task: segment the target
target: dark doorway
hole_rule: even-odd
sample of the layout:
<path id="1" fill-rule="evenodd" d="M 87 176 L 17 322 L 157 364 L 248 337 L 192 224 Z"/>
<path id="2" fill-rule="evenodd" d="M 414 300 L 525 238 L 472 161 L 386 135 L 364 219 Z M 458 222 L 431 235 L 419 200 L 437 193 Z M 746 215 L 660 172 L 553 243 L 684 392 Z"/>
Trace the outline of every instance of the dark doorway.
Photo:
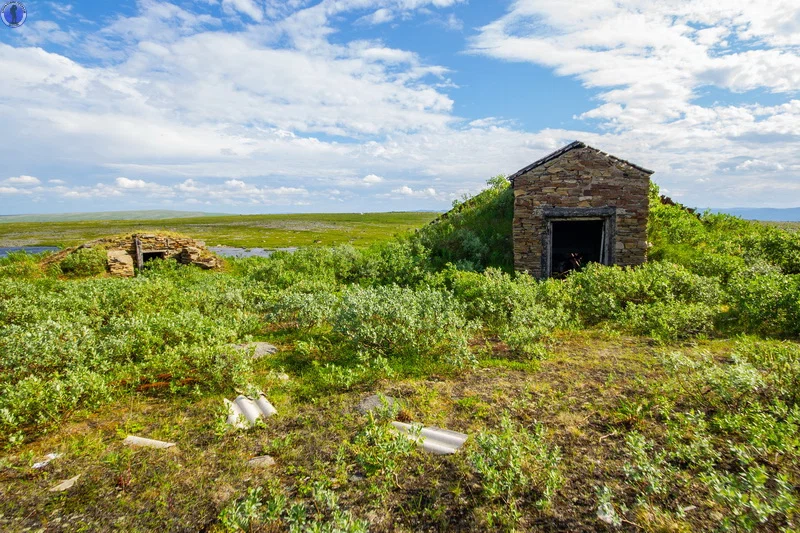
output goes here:
<path id="1" fill-rule="evenodd" d="M 591 220 L 555 220 L 551 222 L 551 254 L 550 258 L 551 276 L 556 277 L 563 277 L 572 271 L 581 269 L 589 262 L 603 262 L 604 232 L 605 222 L 601 219 L 593 219 Z"/>
<path id="2" fill-rule="evenodd" d="M 149 252 L 142 252 L 142 258 L 144 264 L 155 259 L 164 259 L 166 256 L 166 252 L 162 251 L 153 251 Z"/>

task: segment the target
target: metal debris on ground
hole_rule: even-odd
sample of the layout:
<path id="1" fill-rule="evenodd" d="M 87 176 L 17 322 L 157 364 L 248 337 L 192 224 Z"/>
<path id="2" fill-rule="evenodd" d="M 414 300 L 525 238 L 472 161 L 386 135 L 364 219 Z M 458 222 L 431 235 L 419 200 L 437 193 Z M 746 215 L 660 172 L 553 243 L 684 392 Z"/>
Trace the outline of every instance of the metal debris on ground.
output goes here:
<path id="1" fill-rule="evenodd" d="M 261 418 L 265 419 L 278 413 L 277 411 L 267 399 L 263 393 L 259 393 L 258 398 L 254 400 L 244 395 L 240 395 L 232 402 L 226 399 L 224 401 L 228 409 L 227 423 L 237 428 L 242 429 L 254 426 L 257 420 Z"/>
<path id="2" fill-rule="evenodd" d="M 253 458 L 246 462 L 248 467 L 255 468 L 264 468 L 276 465 L 276 462 L 274 458 L 268 455 Z"/>
<path id="3" fill-rule="evenodd" d="M 80 474 L 68 479 L 61 482 L 57 485 L 49 489 L 50 492 L 58 492 L 67 490 L 73 486 L 80 477 Z"/>
<path id="4" fill-rule="evenodd" d="M 434 427 L 425 427 L 419 424 L 410 424 L 394 421 L 392 423 L 397 433 L 405 436 L 419 445 L 426 451 L 438 455 L 443 455 L 452 454 L 462 447 L 468 437 L 466 434 Z"/>
<path id="5" fill-rule="evenodd" d="M 41 469 L 45 467 L 53 460 L 63 455 L 59 453 L 51 453 L 46 455 L 43 461 L 37 462 L 32 465 L 32 469 Z"/>
<path id="6" fill-rule="evenodd" d="M 396 413 L 397 408 L 399 408 L 399 402 L 394 398 L 377 394 L 366 397 L 360 402 L 356 408 L 358 412 L 364 415 L 377 409 L 387 409 L 391 412 Z"/>
<path id="7" fill-rule="evenodd" d="M 175 443 L 167 442 L 129 435 L 123 442 L 124 445 L 138 447 L 145 447 L 161 449 L 168 448 L 175 446 Z"/>

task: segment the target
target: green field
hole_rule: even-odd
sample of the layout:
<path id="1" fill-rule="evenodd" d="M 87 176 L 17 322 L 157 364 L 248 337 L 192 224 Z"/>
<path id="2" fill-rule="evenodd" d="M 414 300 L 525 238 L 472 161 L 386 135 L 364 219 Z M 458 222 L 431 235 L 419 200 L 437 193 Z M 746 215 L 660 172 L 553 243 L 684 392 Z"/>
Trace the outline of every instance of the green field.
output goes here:
<path id="1" fill-rule="evenodd" d="M 166 231 L 177 232 L 205 241 L 209 246 L 222 245 L 249 248 L 269 248 L 299 247 L 317 244 L 330 245 L 348 243 L 358 247 L 364 247 L 420 227 L 434 219 L 438 214 L 429 212 L 392 212 L 388 213 L 252 215 L 233 215 L 155 220 L 106 220 L 43 222 L 11 222 L 0 224 L 0 246 L 72 246 L 111 234 Z"/>
<path id="2" fill-rule="evenodd" d="M 14 253 L 0 263 L 0 531 L 210 531 L 214 532 L 517 531 L 798 531 L 800 514 L 800 233 L 722 215 L 695 216 L 678 206 L 661 205 L 653 188 L 649 224 L 650 262 L 635 269 L 590 265 L 561 279 L 538 280 L 510 272 L 511 193 L 499 178 L 482 194 L 458 206 L 435 225 L 419 214 L 421 231 L 390 240 L 367 222 L 363 231 L 379 241 L 369 246 L 310 246 L 291 253 L 229 261 L 224 273 L 158 260 L 148 263 L 135 279 L 113 279 L 104 274 L 103 255 L 74 254 L 57 268 L 42 268 L 38 258 Z M 391 430 L 390 421 L 412 422 L 467 433 L 466 445 L 453 455 L 430 455 Z M 223 399 L 263 391 L 279 413 L 247 431 L 228 427 Z M 122 444 L 129 434 L 176 443 L 169 449 L 130 448 Z M 359 402 L 374 393 L 397 400 L 365 416 L 355 409 Z M 260 358 L 230 345 L 254 341 L 271 342 L 279 351 Z M 255 470 L 247 461 L 267 454 L 274 465 Z M 407 214 L 398 214 L 390 232 L 413 226 Z M 359 229 L 355 214 L 326 217 Z M 74 486 L 58 493 L 48 490 L 77 475 Z M 50 454 L 61 454 L 44 467 L 33 468 Z M 318 215 L 294 220 L 319 223 Z"/>

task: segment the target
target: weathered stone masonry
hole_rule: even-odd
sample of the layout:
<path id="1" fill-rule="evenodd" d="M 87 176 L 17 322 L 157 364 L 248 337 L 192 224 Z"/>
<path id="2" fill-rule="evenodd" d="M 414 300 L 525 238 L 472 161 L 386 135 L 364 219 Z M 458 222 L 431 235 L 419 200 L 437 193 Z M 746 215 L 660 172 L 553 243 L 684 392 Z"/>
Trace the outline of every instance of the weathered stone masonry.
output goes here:
<path id="1" fill-rule="evenodd" d="M 168 259 L 172 258 L 183 264 L 193 264 L 206 269 L 218 268 L 222 265 L 221 261 L 205 247 L 205 243 L 186 237 L 175 235 L 153 234 L 132 234 L 123 236 L 104 238 L 89 242 L 77 247 L 66 249 L 49 257 L 46 261 L 55 263 L 62 260 L 69 254 L 81 248 L 97 248 L 106 250 L 108 271 L 112 276 L 131 277 L 135 275 L 135 267 L 140 268 L 145 261 L 154 257 Z"/>
<path id="2" fill-rule="evenodd" d="M 538 278 L 550 275 L 548 248 L 551 231 L 550 226 L 552 221 L 591 219 L 602 220 L 604 225 L 604 264 L 639 265 L 646 261 L 647 249 L 648 191 L 651 171 L 637 166 L 577 141 L 519 171 L 511 177 L 514 194 L 513 238 L 515 270 L 528 272 Z"/>

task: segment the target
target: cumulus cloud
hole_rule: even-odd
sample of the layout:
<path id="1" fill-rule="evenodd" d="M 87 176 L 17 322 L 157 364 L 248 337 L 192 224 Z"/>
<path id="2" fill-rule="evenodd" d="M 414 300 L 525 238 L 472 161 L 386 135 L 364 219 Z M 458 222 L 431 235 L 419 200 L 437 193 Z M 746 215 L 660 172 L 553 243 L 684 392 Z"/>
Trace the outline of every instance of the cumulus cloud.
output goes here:
<path id="1" fill-rule="evenodd" d="M 370 185 L 380 183 L 384 181 L 384 178 L 381 177 L 374 174 L 369 174 L 362 179 L 363 183 Z"/>
<path id="2" fill-rule="evenodd" d="M 392 193 L 404 196 L 416 198 L 437 198 L 437 193 L 435 189 L 431 187 L 415 190 L 408 186 L 404 185 L 402 187 L 395 189 L 391 191 Z"/>
<path id="3" fill-rule="evenodd" d="M 421 199 L 443 208 L 451 198 L 478 190 L 490 175 L 513 172 L 575 138 L 656 170 L 655 180 L 700 205 L 797 204 L 792 195 L 771 195 L 768 188 L 747 191 L 747 185 L 769 174 L 770 183 L 796 183 L 800 160 L 800 100 L 794 99 L 800 80 L 797 58 L 799 6 L 790 1 L 768 4 L 745 1 L 718 6 L 705 0 L 689 3 L 670 0 L 656 5 L 640 0 L 621 2 L 516 0 L 502 17 L 478 29 L 468 51 L 498 60 L 537 64 L 580 81 L 589 92 L 592 108 L 574 117 L 579 126 L 528 131 L 508 117 L 458 117 L 449 65 L 429 63 L 411 44 L 390 46 L 380 39 L 348 39 L 341 22 L 366 17 L 402 24 L 415 15 L 430 23 L 447 22 L 456 30 L 461 23 L 454 13 L 436 11 L 465 3 L 457 0 L 241 0 L 177 5 L 155 0 L 139 0 L 134 15 L 116 16 L 62 45 L 18 33 L 0 47 L 0 89 L 6 97 L 0 103 L 8 136 L 18 139 L 19 157 L 6 162 L 9 175 L 46 177 L 58 161 L 58 174 L 71 182 L 1 183 L 0 194 L 26 197 L 105 198 L 268 205 L 296 205 L 336 197 L 373 208 L 417 205 Z M 771 106 L 733 97 L 732 103 L 705 103 L 701 97 L 707 87 L 732 95 L 753 90 L 771 93 Z M 241 24 L 221 27 L 220 8 L 238 14 Z M 65 21 L 56 29 L 70 34 Z"/>
<path id="4" fill-rule="evenodd" d="M 22 176 L 11 177 L 5 180 L 6 183 L 16 185 L 22 185 L 26 186 L 31 185 L 37 185 L 41 183 L 39 179 L 35 177 L 26 175 L 20 175 Z"/>
<path id="5" fill-rule="evenodd" d="M 800 3 L 787 1 L 765 4 L 754 0 L 721 4 L 705 0 L 689 3 L 673 0 L 655 4 L 638 0 L 620 2 L 516 0 L 504 16 L 484 26 L 470 42 L 470 52 L 506 61 L 531 63 L 551 68 L 557 75 L 574 77 L 596 94 L 597 106 L 575 118 L 596 124 L 602 135 L 580 133 L 576 138 L 594 142 L 608 151 L 621 152 L 657 171 L 655 179 L 708 205 L 725 197 L 720 190 L 741 191 L 739 180 L 756 180 L 767 170 L 785 180 L 795 180 L 799 161 L 795 144 L 800 140 L 799 101 L 791 99 L 800 83 L 800 56 L 797 49 L 798 33 L 789 21 L 800 20 Z M 737 94 L 757 89 L 786 95 L 786 103 L 766 108 L 753 103 L 703 104 L 698 99 L 709 85 L 731 95 L 735 102 Z M 766 202 L 765 196 L 739 199 L 736 203 Z M 743 158 L 737 166 L 724 164 L 732 158 Z M 705 183 L 704 187 L 689 187 L 688 183 Z M 776 198 L 774 202 L 798 202 Z M 764 165 L 761 160 L 780 163 Z"/>

